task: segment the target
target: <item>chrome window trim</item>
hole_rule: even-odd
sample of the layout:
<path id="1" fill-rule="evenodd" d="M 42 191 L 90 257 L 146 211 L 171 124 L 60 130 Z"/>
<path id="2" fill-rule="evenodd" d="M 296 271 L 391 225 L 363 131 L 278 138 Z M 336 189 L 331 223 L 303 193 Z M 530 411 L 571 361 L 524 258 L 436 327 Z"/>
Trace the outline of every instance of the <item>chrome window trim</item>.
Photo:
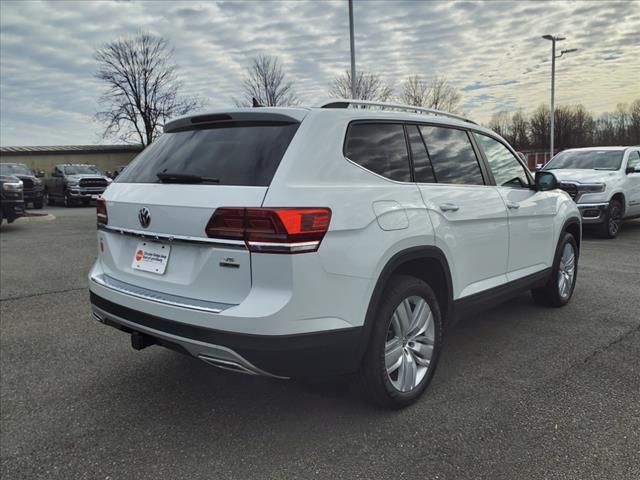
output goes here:
<path id="1" fill-rule="evenodd" d="M 152 240 L 168 242 L 178 242 L 196 244 L 202 244 L 210 246 L 217 246 L 222 248 L 243 249 L 247 249 L 244 240 L 218 239 L 214 239 L 203 237 L 196 237 L 180 235 L 164 234 L 112 226 L 102 224 L 98 224 L 98 230 L 132 236 Z"/>
<path id="2" fill-rule="evenodd" d="M 183 308 L 211 313 L 219 313 L 235 305 L 189 298 L 160 292 L 133 285 L 116 279 L 106 274 L 99 274 L 91 277 L 92 281 L 101 286 L 120 293 L 152 302 Z"/>

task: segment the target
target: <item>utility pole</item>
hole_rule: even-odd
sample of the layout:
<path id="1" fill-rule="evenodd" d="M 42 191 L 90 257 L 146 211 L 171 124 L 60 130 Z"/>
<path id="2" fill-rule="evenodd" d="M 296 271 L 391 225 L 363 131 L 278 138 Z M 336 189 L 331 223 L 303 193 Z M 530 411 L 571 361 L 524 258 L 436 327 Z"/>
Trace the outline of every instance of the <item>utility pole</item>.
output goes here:
<path id="1" fill-rule="evenodd" d="M 355 54 L 354 24 L 353 15 L 353 0 L 348 0 L 349 16 L 350 40 L 351 71 L 351 95 L 353 99 L 356 99 L 356 77 Z"/>
<path id="2" fill-rule="evenodd" d="M 556 58 L 560 58 L 563 54 L 577 51 L 577 49 L 562 50 L 560 54 L 557 57 L 555 53 L 556 49 L 556 42 L 565 40 L 566 37 L 550 35 L 543 35 L 543 39 L 551 40 L 552 44 L 552 64 L 551 87 L 550 131 L 550 160 L 554 154 L 554 138 L 555 116 L 555 62 Z"/>

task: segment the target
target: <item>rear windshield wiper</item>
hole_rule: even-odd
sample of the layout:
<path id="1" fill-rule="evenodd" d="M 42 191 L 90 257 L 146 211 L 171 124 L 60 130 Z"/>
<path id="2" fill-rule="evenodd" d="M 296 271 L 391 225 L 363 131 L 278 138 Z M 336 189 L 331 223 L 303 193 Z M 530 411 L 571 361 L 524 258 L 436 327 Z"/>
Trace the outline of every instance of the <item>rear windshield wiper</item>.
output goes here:
<path id="1" fill-rule="evenodd" d="M 178 173 L 162 172 L 155 174 L 159 180 L 163 183 L 179 183 L 186 184 L 209 183 L 220 183 L 220 180 L 217 178 L 206 177 L 197 175 Z"/>

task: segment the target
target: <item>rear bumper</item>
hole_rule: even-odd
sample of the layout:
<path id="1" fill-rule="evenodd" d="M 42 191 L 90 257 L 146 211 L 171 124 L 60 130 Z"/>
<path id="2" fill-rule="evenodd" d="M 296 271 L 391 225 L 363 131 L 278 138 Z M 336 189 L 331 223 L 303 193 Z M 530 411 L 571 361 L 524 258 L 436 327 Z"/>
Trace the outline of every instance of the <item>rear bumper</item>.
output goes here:
<path id="1" fill-rule="evenodd" d="M 253 335 L 227 332 L 163 318 L 119 305 L 90 292 L 90 298 L 95 318 L 104 323 L 129 333 L 138 332 L 153 338 L 159 344 L 172 347 L 219 367 L 242 372 L 284 378 L 297 378 L 330 376 L 354 372 L 358 367 L 361 359 L 365 328 L 359 327 L 329 331 L 289 335 Z"/>
<path id="2" fill-rule="evenodd" d="M 602 203 L 578 204 L 577 205 L 581 215 L 583 224 L 599 224 L 603 222 L 606 216 L 606 213 L 609 206 L 609 202 L 604 202 Z"/>

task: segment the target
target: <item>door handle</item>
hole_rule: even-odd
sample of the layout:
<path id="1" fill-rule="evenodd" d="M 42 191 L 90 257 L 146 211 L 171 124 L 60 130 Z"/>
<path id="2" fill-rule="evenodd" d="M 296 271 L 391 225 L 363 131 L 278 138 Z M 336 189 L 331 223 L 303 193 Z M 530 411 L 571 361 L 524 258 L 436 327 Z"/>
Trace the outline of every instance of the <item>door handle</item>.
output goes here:
<path id="1" fill-rule="evenodd" d="M 453 211 L 454 212 L 459 210 L 459 206 L 455 205 L 457 204 L 449 203 L 444 203 L 439 206 L 441 210 L 441 211 L 445 212 L 449 211 Z"/>
<path id="2" fill-rule="evenodd" d="M 519 204 L 514 202 L 509 202 L 509 200 L 506 204 L 507 208 L 512 209 L 516 209 L 520 208 L 520 206 Z"/>

